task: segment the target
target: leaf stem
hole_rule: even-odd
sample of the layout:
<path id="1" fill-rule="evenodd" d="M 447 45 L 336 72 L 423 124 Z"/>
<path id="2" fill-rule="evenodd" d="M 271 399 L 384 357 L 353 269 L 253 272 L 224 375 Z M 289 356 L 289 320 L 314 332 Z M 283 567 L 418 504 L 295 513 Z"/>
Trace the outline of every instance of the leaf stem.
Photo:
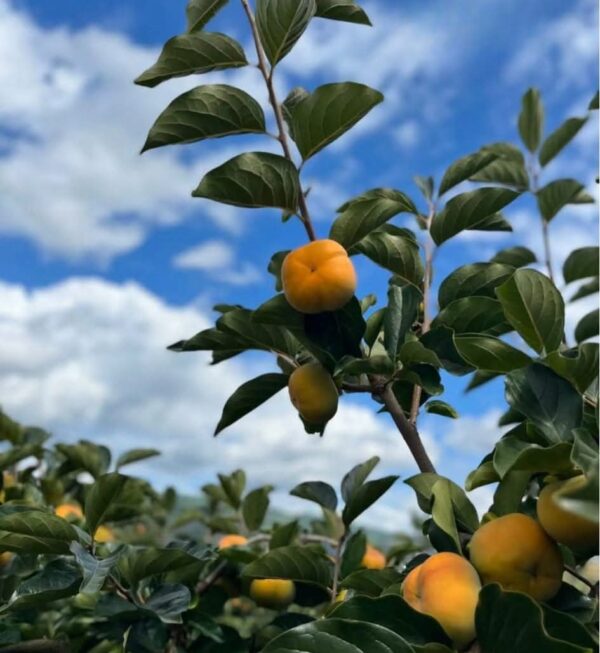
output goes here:
<path id="1" fill-rule="evenodd" d="M 273 79 L 274 68 L 267 63 L 267 59 L 261 43 L 256 22 L 249 0 L 241 0 L 242 4 L 250 25 L 258 59 L 258 67 L 264 79 L 268 91 L 269 101 L 272 107 L 277 125 L 278 131 L 277 139 L 280 143 L 285 157 L 295 165 L 288 142 L 281 106 L 278 101 L 275 91 Z M 313 241 L 317 239 L 310 216 L 304 193 L 301 188 L 298 203 L 301 219 L 310 240 Z"/>
<path id="2" fill-rule="evenodd" d="M 332 587 L 331 602 L 335 603 L 337 597 L 341 568 L 341 564 L 343 548 L 348 534 L 348 530 L 344 530 L 344 532 L 337 543 L 334 558 L 334 569 Z"/>
<path id="3" fill-rule="evenodd" d="M 549 224 L 540 212 L 540 217 L 542 228 L 542 236 L 544 252 L 545 262 L 549 278 L 554 284 L 554 275 L 550 242 L 549 235 Z M 529 164 L 530 186 L 530 191 L 536 198 L 539 188 L 539 169 L 536 161 L 532 154 Z"/>
<path id="4" fill-rule="evenodd" d="M 429 331 L 431 323 L 431 318 L 429 309 L 430 293 L 433 274 L 433 265 L 434 247 L 430 232 L 432 222 L 436 209 L 435 202 L 429 202 L 429 208 L 428 215 L 425 222 L 427 234 L 424 246 L 425 252 L 425 267 L 423 283 L 423 320 L 421 330 L 421 334 L 425 334 Z M 410 422 L 414 427 L 418 416 L 422 393 L 422 387 L 418 385 L 414 385 L 410 413 Z"/>

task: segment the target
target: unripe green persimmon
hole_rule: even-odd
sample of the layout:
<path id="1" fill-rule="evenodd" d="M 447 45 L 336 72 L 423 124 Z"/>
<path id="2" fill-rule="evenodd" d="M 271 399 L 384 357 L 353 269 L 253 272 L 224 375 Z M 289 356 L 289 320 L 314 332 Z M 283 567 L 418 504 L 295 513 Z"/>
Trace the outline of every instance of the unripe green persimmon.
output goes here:
<path id="1" fill-rule="evenodd" d="M 308 363 L 296 369 L 290 376 L 288 384 L 289 393 L 292 403 L 306 422 L 313 424 L 323 424 L 330 420 L 337 412 L 339 393 L 331 376 L 320 363 Z"/>

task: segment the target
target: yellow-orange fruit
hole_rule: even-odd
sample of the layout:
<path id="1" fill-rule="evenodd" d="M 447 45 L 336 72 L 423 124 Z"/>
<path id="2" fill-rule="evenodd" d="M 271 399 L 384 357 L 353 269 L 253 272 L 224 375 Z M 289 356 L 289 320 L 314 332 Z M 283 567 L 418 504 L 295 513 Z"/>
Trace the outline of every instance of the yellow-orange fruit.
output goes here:
<path id="1" fill-rule="evenodd" d="M 243 546 L 247 544 L 247 538 L 241 535 L 234 534 L 230 534 L 222 537 L 219 541 L 217 545 L 219 549 L 225 549 L 231 547 L 239 546 Z"/>
<path id="2" fill-rule="evenodd" d="M 332 378 L 325 368 L 319 363 L 308 363 L 296 369 L 289 377 L 288 388 L 291 401 L 303 418 L 311 424 L 323 424 L 331 419 L 337 412 L 339 393 Z"/>
<path id="3" fill-rule="evenodd" d="M 293 602 L 295 595 L 295 586 L 292 581 L 283 579 L 255 579 L 251 582 L 250 589 L 250 597 L 260 606 L 273 609 L 283 609 Z"/>
<path id="4" fill-rule="evenodd" d="M 6 566 L 10 563 L 14 556 L 14 553 L 13 553 L 9 551 L 3 551 L 5 552 L 0 553 L 0 568 Z"/>
<path id="5" fill-rule="evenodd" d="M 13 487 L 18 483 L 16 477 L 11 472 L 5 471 L 3 473 L 3 487 L 0 491 L 0 503 L 4 502 L 6 498 L 5 489 Z"/>
<path id="6" fill-rule="evenodd" d="M 598 551 L 599 527 L 598 523 L 572 513 L 566 510 L 555 501 L 561 494 L 568 494 L 583 487 L 587 482 L 585 476 L 577 476 L 564 481 L 558 481 L 545 486 L 540 493 L 537 504 L 537 514 L 539 522 L 547 533 L 555 540 L 569 547 L 575 551 L 583 553 Z"/>
<path id="7" fill-rule="evenodd" d="M 537 522 L 529 516 L 519 513 L 512 513 L 489 521 L 476 531 L 469 544 L 470 560 L 480 575 L 484 584 L 497 582 L 506 590 L 522 591 L 539 601 L 546 601 L 553 597 L 560 588 L 563 571 L 563 561 L 558 547 Z"/>
<path id="8" fill-rule="evenodd" d="M 368 544 L 361 562 L 362 566 L 368 569 L 383 569 L 386 565 L 386 558 L 384 554 L 376 548 Z"/>
<path id="9" fill-rule="evenodd" d="M 75 503 L 69 502 L 58 505 L 55 511 L 56 515 L 64 519 L 83 519 L 83 513 L 81 507 Z"/>
<path id="10" fill-rule="evenodd" d="M 114 532 L 108 526 L 100 525 L 96 530 L 95 535 L 94 533 L 94 538 L 97 542 L 102 543 L 113 542 L 115 539 Z"/>
<path id="11" fill-rule="evenodd" d="M 284 260 L 281 271 L 281 276 L 284 293 L 290 305 L 301 313 L 314 314 L 326 311 L 334 311 L 343 307 L 354 295 L 357 281 L 354 267 L 345 248 L 334 240 L 324 239 L 311 242 L 290 252 Z"/>
<path id="12" fill-rule="evenodd" d="M 481 583 L 476 571 L 466 559 L 456 553 L 444 552 L 433 555 L 411 571 L 404 580 L 402 587 L 404 599 L 415 609 L 436 619 L 458 648 L 463 648 L 475 638 L 475 614 Z"/>

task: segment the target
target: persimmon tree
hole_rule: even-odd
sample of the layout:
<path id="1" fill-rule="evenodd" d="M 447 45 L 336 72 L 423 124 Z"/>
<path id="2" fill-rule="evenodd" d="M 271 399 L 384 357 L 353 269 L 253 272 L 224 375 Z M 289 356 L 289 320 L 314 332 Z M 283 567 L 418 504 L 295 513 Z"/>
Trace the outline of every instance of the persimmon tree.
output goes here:
<path id="1" fill-rule="evenodd" d="M 349 22 L 371 25 L 366 12 L 353 0 L 239 0 L 239 17 L 246 22 L 252 53 L 228 35 L 207 31 L 210 21 L 228 0 L 189 0 L 187 32 L 168 40 L 156 62 L 135 81 L 150 88 L 173 78 L 253 65 L 268 94 L 265 108 L 244 90 L 225 84 L 201 84 L 175 98 L 151 126 L 143 150 L 244 134 L 263 135 L 266 149 L 239 154 L 206 174 L 192 194 L 202 200 L 271 211 L 283 231 L 293 219 L 301 223 L 305 237 L 293 251 L 275 251 L 266 265 L 273 276 L 273 297 L 258 307 L 218 304 L 216 325 L 169 347 L 176 352 L 209 351 L 214 365 L 250 351 L 264 352 L 272 360 L 273 370 L 246 382 L 227 400 L 214 434 L 220 433 L 287 387 L 307 437 L 327 437 L 326 426 L 347 394 L 361 393 L 373 399 L 373 408 L 392 421 L 415 460 L 415 474 L 405 481 L 416 493 L 425 540 L 404 538 L 383 557 L 374 552 L 355 520 L 385 494 L 398 477 L 370 478 L 379 459 L 367 460 L 344 475 L 339 489 L 313 478 L 291 489 L 291 494 L 317 504 L 323 516 L 310 522 L 268 520 L 270 486 L 246 490 L 246 476 L 240 469 L 203 487 L 204 502 L 187 511 L 177 510 L 174 492 L 156 493 L 147 482 L 121 474 L 121 467 L 156 453 L 152 450 L 131 451 L 111 470 L 108 449 L 88 442 L 50 448 L 42 431 L 21 427 L 5 417 L 0 434 L 14 445 L 1 464 L 17 474 L 0 509 L 0 549 L 15 553 L 5 569 L 3 627 L 15 650 L 32 650 L 24 640 L 48 637 L 79 651 L 342 652 L 448 653 L 452 651 L 584 653 L 597 649 L 597 585 L 579 567 L 598 550 L 598 344 L 598 310 L 582 317 L 572 337 L 565 332 L 565 297 L 573 303 L 598 292 L 598 246 L 575 249 L 564 262 L 562 290 L 552 252 L 552 223 L 568 205 L 594 202 L 582 183 L 573 179 L 546 180 L 546 168 L 598 109 L 598 93 L 581 113 L 545 133 L 543 101 L 535 88 L 525 92 L 518 117 L 518 143 L 490 143 L 450 164 L 441 178 L 415 177 L 419 198 L 410 189 L 368 188 L 342 205 L 330 221 L 328 234 L 318 234 L 311 213 L 311 197 L 303 181 L 304 165 L 383 102 L 381 92 L 353 81 L 335 81 L 314 89 L 292 88 L 284 98 L 277 95 L 277 70 L 313 20 L 329 20 L 332 31 Z M 474 392 L 493 379 L 504 378 L 507 408 L 500 420 L 503 436 L 461 485 L 436 470 L 419 433 L 419 420 L 425 412 L 456 419 L 458 411 L 443 399 L 442 374 L 469 378 L 468 389 Z M 444 279 L 436 279 L 435 258 L 438 250 L 464 231 L 512 231 L 502 210 L 528 193 L 536 199 L 543 252 L 515 246 L 497 252 L 490 260 L 459 266 Z M 353 261 L 361 256 L 390 275 L 386 298 L 357 296 Z M 466 492 L 493 483 L 493 504 L 481 520 Z M 13 469 L 30 455 L 39 460 L 35 468 Z M 100 526 L 111 528 L 111 541 L 98 542 Z M 81 507 L 75 513 L 55 508 L 70 501 Z M 92 485 L 80 481 L 82 470 L 94 477 Z"/>

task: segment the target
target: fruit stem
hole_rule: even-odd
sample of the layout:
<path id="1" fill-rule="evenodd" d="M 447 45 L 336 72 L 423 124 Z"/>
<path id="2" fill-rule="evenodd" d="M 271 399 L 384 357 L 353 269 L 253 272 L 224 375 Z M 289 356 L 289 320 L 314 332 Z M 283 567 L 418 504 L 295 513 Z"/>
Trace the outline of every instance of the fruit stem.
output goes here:
<path id="1" fill-rule="evenodd" d="M 261 43 L 255 19 L 249 0 L 241 0 L 242 4 L 250 25 L 258 59 L 258 67 L 264 79 L 268 91 L 269 101 L 272 106 L 278 130 L 278 134 L 277 139 L 280 143 L 286 159 L 295 164 L 290 149 L 285 127 L 282 111 L 276 95 L 273 80 L 274 67 L 268 64 L 263 47 Z M 317 239 L 312 223 L 303 190 L 300 188 L 298 202 L 298 206 L 300 213 L 300 218 L 304 226 L 310 240 L 313 241 Z"/>
<path id="2" fill-rule="evenodd" d="M 415 424 L 407 418 L 392 389 L 392 385 L 388 383 L 381 393 L 381 397 L 385 405 L 407 445 L 421 472 L 437 473 L 435 468 L 429 457 L 423 444 Z"/>
<path id="3" fill-rule="evenodd" d="M 427 234 L 424 245 L 425 253 L 425 268 L 423 282 L 423 320 L 421 330 L 421 334 L 425 334 L 429 331 L 431 323 L 430 311 L 429 310 L 430 292 L 433 275 L 433 265 L 434 247 L 430 232 L 432 221 L 436 211 L 436 207 L 434 202 L 429 202 L 429 208 L 428 215 L 425 222 Z M 422 387 L 416 384 L 413 389 L 409 420 L 412 425 L 415 425 L 419 411 L 422 393 Z"/>

